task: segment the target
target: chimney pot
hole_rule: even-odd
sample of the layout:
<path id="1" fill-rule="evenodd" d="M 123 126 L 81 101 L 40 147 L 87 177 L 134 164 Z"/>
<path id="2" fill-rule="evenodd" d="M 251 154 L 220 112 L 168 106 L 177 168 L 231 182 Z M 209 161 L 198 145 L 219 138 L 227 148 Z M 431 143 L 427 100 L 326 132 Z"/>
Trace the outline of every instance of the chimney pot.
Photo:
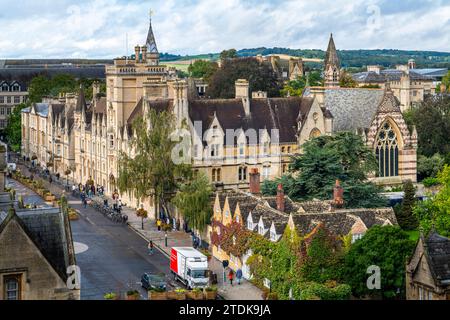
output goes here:
<path id="1" fill-rule="evenodd" d="M 284 190 L 282 184 L 279 184 L 277 190 L 277 196 L 276 200 L 277 204 L 277 210 L 283 212 L 285 212 L 285 197 Z"/>
<path id="2" fill-rule="evenodd" d="M 258 169 L 256 168 L 254 168 L 250 170 L 250 175 L 249 173 L 250 179 L 250 192 L 253 194 L 258 195 L 261 193 L 260 180 L 260 174 Z"/>
<path id="3" fill-rule="evenodd" d="M 334 200 L 334 206 L 340 208 L 338 207 L 343 207 L 344 203 L 344 190 L 340 184 L 340 181 L 336 179 L 336 183 L 334 189 L 334 197 L 333 202 Z"/>

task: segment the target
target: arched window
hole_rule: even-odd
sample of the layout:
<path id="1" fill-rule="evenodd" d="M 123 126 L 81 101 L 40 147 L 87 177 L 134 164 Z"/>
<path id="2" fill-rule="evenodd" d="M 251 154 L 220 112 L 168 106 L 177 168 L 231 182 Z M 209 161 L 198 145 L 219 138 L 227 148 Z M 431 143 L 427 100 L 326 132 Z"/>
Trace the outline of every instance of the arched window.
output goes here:
<path id="1" fill-rule="evenodd" d="M 379 132 L 377 137 L 376 150 L 376 155 L 379 165 L 379 177 L 387 177 L 398 176 L 399 172 L 399 145 L 397 136 L 389 121 L 384 123 Z"/>
<path id="2" fill-rule="evenodd" d="M 311 131 L 310 135 L 310 139 L 311 139 L 321 136 L 321 131 L 319 129 L 315 128 Z"/>

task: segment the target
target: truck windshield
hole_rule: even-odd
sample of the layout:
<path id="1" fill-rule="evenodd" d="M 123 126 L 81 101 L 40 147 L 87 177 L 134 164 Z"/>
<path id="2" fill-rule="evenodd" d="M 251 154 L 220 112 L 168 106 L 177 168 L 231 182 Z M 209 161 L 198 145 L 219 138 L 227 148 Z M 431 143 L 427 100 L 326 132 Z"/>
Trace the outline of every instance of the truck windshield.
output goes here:
<path id="1" fill-rule="evenodd" d="M 192 278 L 197 278 L 195 279 L 202 278 L 207 278 L 208 276 L 207 270 L 192 270 L 191 274 Z"/>

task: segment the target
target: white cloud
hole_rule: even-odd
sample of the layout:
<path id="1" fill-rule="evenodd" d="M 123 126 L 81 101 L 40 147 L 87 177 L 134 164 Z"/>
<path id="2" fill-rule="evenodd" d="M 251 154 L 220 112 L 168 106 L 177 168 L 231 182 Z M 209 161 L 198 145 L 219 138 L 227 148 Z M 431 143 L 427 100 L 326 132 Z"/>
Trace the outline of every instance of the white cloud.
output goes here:
<path id="1" fill-rule="evenodd" d="M 125 39 L 128 32 L 130 53 L 136 43 L 142 44 L 146 36 L 148 25 L 148 13 L 151 6 L 154 11 L 154 29 L 160 51 L 181 54 L 210 53 L 230 48 L 270 47 L 315 48 L 325 49 L 330 31 L 335 34 L 336 43 L 339 49 L 387 48 L 450 51 L 450 34 L 446 31 L 450 26 L 450 4 L 439 0 L 396 2 L 381 0 L 335 0 L 331 2 L 327 0 L 276 0 L 268 1 L 246 0 L 165 0 L 144 1 L 104 0 L 48 0 L 42 1 L 18 0 L 13 3 L 8 0 L 0 0 L 3 10 L 0 14 L 0 22 L 4 31 L 0 40 L 0 58 L 33 58 L 76 57 L 111 58 L 125 54 Z M 379 7 L 380 17 L 376 16 Z"/>

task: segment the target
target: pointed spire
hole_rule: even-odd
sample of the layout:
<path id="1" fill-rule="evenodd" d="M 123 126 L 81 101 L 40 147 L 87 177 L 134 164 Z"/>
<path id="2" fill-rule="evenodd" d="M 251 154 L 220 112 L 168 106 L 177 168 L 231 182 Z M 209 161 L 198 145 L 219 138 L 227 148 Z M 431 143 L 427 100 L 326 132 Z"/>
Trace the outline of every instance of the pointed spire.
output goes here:
<path id="1" fill-rule="evenodd" d="M 147 49 L 148 53 L 158 53 L 158 51 L 154 35 L 152 28 L 152 16 L 153 12 L 151 10 L 150 13 L 150 21 L 148 34 L 146 42 Z"/>
<path id="2" fill-rule="evenodd" d="M 330 65 L 338 67 L 340 67 L 340 61 L 337 52 L 333 37 L 333 36 L 332 32 L 331 34 L 327 50 L 326 54 L 325 63 L 326 66 Z"/>
<path id="3" fill-rule="evenodd" d="M 340 75 L 340 61 L 337 52 L 333 37 L 333 34 L 331 34 L 326 54 L 324 67 L 325 66 L 324 74 L 325 76 L 324 83 L 325 87 L 339 87 Z"/>

